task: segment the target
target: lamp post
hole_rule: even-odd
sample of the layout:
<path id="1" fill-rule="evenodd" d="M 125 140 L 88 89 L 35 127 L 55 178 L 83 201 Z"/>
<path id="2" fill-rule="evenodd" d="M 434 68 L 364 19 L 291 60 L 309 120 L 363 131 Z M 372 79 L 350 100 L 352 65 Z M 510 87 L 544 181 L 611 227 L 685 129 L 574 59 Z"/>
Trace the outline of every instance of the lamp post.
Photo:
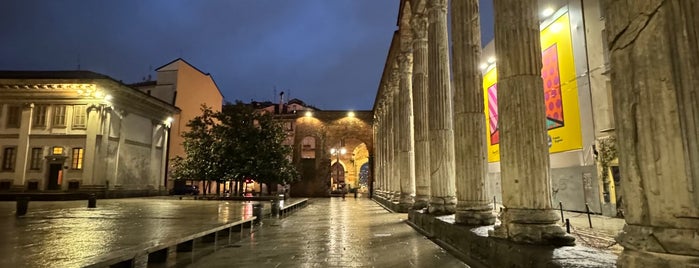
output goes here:
<path id="1" fill-rule="evenodd" d="M 331 148 L 330 152 L 331 154 L 336 156 L 336 164 L 339 165 L 340 158 L 340 155 L 342 155 L 346 153 L 346 149 L 341 147 L 342 148 L 337 149 L 335 148 Z M 340 169 L 338 165 L 338 168 L 336 168 L 336 175 L 335 180 L 338 181 L 339 181 L 340 175 Z"/>

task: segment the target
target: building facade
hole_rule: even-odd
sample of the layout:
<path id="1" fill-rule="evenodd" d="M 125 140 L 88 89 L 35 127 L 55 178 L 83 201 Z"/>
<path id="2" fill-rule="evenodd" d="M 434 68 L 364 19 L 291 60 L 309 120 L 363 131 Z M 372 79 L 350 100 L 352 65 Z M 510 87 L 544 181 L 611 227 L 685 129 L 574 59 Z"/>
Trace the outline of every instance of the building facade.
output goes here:
<path id="1" fill-rule="evenodd" d="M 176 107 L 121 83 L 107 76 L 87 71 L 1 71 L 0 76 L 0 147 L 2 151 L 2 167 L 0 171 L 0 190 L 5 191 L 84 191 L 113 196 L 151 195 L 163 193 L 166 167 L 168 132 L 172 119 L 179 111 Z"/>
<path id="2" fill-rule="evenodd" d="M 171 136 L 168 157 L 167 159 L 172 159 L 176 157 L 186 157 L 183 144 L 184 140 L 183 134 L 188 131 L 187 125 L 190 120 L 201 114 L 201 109 L 203 105 L 209 107 L 215 112 L 220 111 L 223 104 L 223 96 L 210 73 L 205 73 L 195 67 L 183 59 L 178 58 L 156 69 L 157 73 L 157 81 L 147 81 L 133 85 L 143 92 L 178 107 L 181 111 L 179 114 L 174 116 L 170 133 Z M 174 179 L 168 176 L 167 188 L 171 189 L 174 185 Z"/>

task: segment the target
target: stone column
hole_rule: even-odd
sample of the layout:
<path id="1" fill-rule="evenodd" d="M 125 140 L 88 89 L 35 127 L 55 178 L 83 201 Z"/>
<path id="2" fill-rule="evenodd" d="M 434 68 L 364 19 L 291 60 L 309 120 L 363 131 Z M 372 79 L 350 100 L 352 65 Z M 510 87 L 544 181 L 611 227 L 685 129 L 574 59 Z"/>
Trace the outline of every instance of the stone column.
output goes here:
<path id="1" fill-rule="evenodd" d="M 617 142 L 626 225 L 616 240 L 625 248 L 617 261 L 617 267 L 689 267 L 699 265 L 699 36 L 699 5 L 698 1 L 669 0 L 665 1 L 605 1 L 607 13 L 607 41 L 610 49 L 611 77 L 613 105 L 617 135 Z"/>
<path id="2" fill-rule="evenodd" d="M 428 207 L 431 194 L 430 191 L 430 170 L 428 128 L 428 65 L 428 47 L 427 34 L 428 20 L 424 14 L 418 13 L 411 18 L 411 28 L 413 32 L 413 64 L 412 87 L 414 122 L 414 152 L 416 195 L 413 209 L 420 209 Z"/>
<path id="3" fill-rule="evenodd" d="M 97 136 L 100 130 L 101 115 L 100 108 L 94 105 L 89 105 L 86 109 L 87 116 L 86 129 L 85 145 L 83 163 L 82 183 L 86 185 L 93 185 L 98 186 L 99 182 L 94 173 L 96 169 L 95 163 L 98 155 L 97 150 L 98 149 L 97 142 Z"/>
<path id="4" fill-rule="evenodd" d="M 390 105 L 392 128 L 391 132 L 392 138 L 391 154 L 392 156 L 392 172 L 391 176 L 392 188 L 392 202 L 399 202 L 401 195 L 401 170 L 404 169 L 404 164 L 400 160 L 400 143 L 401 137 L 399 120 L 400 112 L 400 99 L 399 97 L 401 93 L 400 86 L 400 73 L 398 65 L 398 58 L 392 60 L 393 62 L 391 71 L 390 82 L 392 95 L 391 98 L 391 107 Z"/>
<path id="5" fill-rule="evenodd" d="M 427 0 L 428 8 L 429 25 L 428 32 L 429 94 L 428 99 L 429 111 L 429 126 L 431 185 L 431 198 L 429 206 L 429 212 L 436 215 L 454 213 L 456 204 L 455 189 L 454 150 L 454 138 L 452 118 L 452 94 L 450 84 L 449 51 L 449 44 L 447 26 L 447 0 Z"/>
<path id="6" fill-rule="evenodd" d="M 489 225 L 495 223 L 495 217 L 492 211 L 492 206 L 488 198 L 486 183 L 487 173 L 487 156 L 484 107 L 484 101 L 481 72 L 478 67 L 478 62 L 481 56 L 481 43 L 478 0 L 464 0 L 452 2 L 452 32 L 454 61 L 453 65 L 454 81 L 454 112 L 455 162 L 457 205 L 456 209 L 455 222 L 472 225 Z"/>
<path id="7" fill-rule="evenodd" d="M 400 44 L 401 51 L 398 58 L 400 73 L 400 88 L 398 98 L 398 104 L 399 114 L 398 118 L 399 152 L 400 156 L 398 160 L 400 164 L 400 191 L 399 208 L 401 212 L 406 212 L 414 205 L 415 189 L 414 152 L 413 151 L 413 127 L 412 90 L 412 65 L 413 61 L 412 56 L 411 45 L 412 37 L 402 32 Z"/>
<path id="8" fill-rule="evenodd" d="M 498 81 L 499 122 L 501 134 L 500 151 L 503 204 L 506 208 L 501 215 L 501 225 L 496 226 L 493 235 L 522 243 L 562 245 L 574 245 L 574 238 L 566 234 L 558 224 L 559 217 L 551 206 L 551 188 L 543 90 L 543 82 L 541 76 L 542 62 L 536 0 L 494 0 L 495 18 L 495 29 Z"/>

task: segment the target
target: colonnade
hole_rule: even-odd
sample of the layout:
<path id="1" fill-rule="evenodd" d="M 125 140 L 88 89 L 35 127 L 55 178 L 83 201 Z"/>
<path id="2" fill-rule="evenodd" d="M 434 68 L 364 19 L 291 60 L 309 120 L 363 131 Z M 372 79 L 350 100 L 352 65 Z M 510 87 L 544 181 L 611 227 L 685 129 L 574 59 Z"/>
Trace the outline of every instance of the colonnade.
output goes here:
<path id="1" fill-rule="evenodd" d="M 432 215 L 455 214 L 456 224 L 489 225 L 495 221 L 487 190 L 486 132 L 481 72 L 477 66 L 481 52 L 478 0 L 428 0 L 402 0 L 398 28 L 394 35 L 375 104 L 375 196 L 398 204 L 400 210 L 425 209 Z M 699 112 L 699 46 L 696 31 L 699 24 L 699 4 L 692 1 L 674 0 L 648 5 L 625 1 L 606 0 L 607 20 L 607 42 L 610 48 L 615 119 L 619 142 L 618 151 L 626 201 L 627 225 L 618 239 L 625 249 L 619 260 L 620 266 L 631 266 L 699 263 L 699 244 L 695 242 L 699 227 Z M 501 222 L 490 235 L 523 243 L 557 245 L 570 245 L 575 242 L 556 222 L 561 220 L 552 207 L 550 170 L 541 75 L 542 66 L 538 6 L 537 0 L 494 0 L 496 52 L 497 58 L 502 195 L 504 210 L 498 215 Z M 453 54 L 450 58 L 447 16 L 451 16 Z"/>

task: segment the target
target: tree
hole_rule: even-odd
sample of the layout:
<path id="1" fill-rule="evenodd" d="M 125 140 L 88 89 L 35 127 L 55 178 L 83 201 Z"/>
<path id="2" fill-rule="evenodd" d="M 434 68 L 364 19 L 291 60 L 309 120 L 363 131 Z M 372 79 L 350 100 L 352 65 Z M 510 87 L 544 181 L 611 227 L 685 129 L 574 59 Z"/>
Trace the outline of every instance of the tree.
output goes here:
<path id="1" fill-rule="evenodd" d="M 220 112 L 214 112 L 208 107 L 202 107 L 202 115 L 194 118 L 188 125 L 191 129 L 183 135 L 185 139 L 184 143 L 186 158 L 173 158 L 174 173 L 176 178 L 181 179 L 203 180 L 206 188 L 211 181 L 223 182 L 234 181 L 239 183 L 236 192 L 241 188 L 241 183 L 249 178 L 268 185 L 268 193 L 271 193 L 271 185 L 290 183 L 299 177 L 295 168 L 287 157 L 291 151 L 290 147 L 283 145 L 285 135 L 281 123 L 275 120 L 271 115 L 258 112 L 252 107 L 239 101 L 235 103 L 226 103 Z"/>

